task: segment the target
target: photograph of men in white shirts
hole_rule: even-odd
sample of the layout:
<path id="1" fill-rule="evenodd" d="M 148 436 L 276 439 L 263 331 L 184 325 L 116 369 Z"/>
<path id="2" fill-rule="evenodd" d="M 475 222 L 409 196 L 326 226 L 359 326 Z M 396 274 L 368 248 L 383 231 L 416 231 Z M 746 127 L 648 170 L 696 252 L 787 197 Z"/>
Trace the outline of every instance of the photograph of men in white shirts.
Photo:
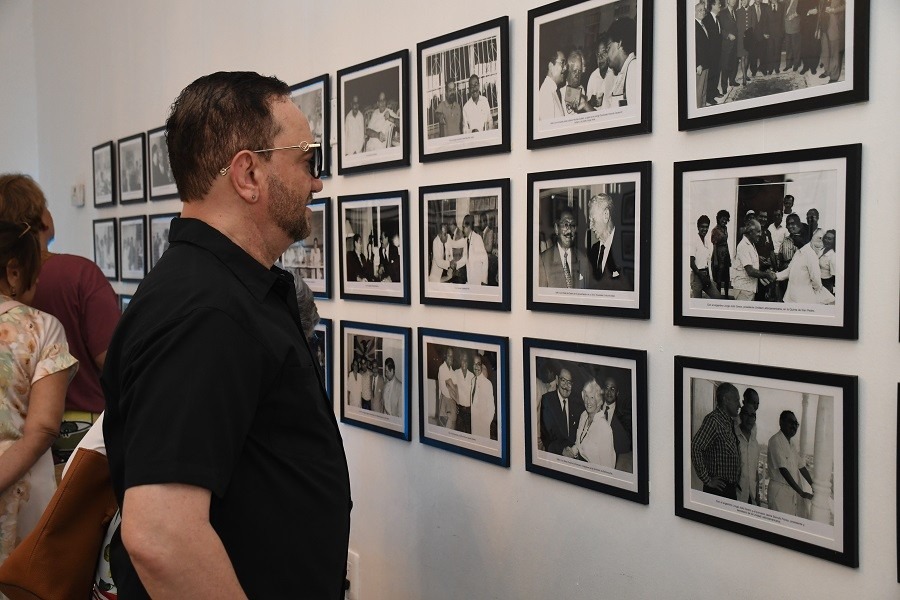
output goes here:
<path id="1" fill-rule="evenodd" d="M 469 77 L 469 98 L 466 102 L 463 108 L 463 131 L 467 133 L 475 133 L 481 131 L 489 130 L 493 128 L 493 120 L 490 106 L 486 98 L 481 94 L 480 81 L 478 75 L 474 74 Z"/>
<path id="2" fill-rule="evenodd" d="M 347 113 L 345 121 L 345 144 L 344 155 L 352 155 L 363 151 L 363 146 L 365 139 L 364 115 L 359 109 L 359 100 L 357 96 L 353 96 L 351 104 L 351 111 Z"/>

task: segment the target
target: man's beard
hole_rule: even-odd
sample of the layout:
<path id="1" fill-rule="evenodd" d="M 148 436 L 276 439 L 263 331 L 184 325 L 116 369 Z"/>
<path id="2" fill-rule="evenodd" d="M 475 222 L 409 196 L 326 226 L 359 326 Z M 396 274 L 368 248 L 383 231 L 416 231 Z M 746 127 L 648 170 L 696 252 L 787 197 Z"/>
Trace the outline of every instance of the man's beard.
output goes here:
<path id="1" fill-rule="evenodd" d="M 297 241 L 304 239 L 310 235 L 311 227 L 306 215 L 306 205 L 308 200 L 293 197 L 283 182 L 276 177 L 270 175 L 268 179 L 271 201 L 269 205 L 269 213 L 274 221 L 292 240 Z M 297 207 L 302 205 L 299 216 L 294 216 L 297 211 Z"/>

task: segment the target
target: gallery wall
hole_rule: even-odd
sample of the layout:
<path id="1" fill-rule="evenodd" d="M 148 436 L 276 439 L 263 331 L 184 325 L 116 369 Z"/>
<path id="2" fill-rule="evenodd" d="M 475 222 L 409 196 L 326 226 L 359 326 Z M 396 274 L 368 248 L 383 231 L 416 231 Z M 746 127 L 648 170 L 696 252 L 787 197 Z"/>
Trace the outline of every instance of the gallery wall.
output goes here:
<path id="1" fill-rule="evenodd" d="M 900 3 L 872 2 L 870 101 L 865 103 L 689 133 L 677 131 L 675 2 L 658 1 L 654 10 L 653 134 L 532 151 L 526 150 L 527 10 L 540 4 L 510 0 L 484 0 L 475 12 L 410 0 L 302 2 L 269 0 L 251 5 L 233 0 L 133 2 L 94 0 L 82 2 L 7 0 L 0 2 L 0 90 L 0 167 L 30 170 L 39 176 L 57 223 L 56 250 L 92 256 L 92 219 L 178 211 L 177 200 L 97 209 L 91 205 L 91 147 L 160 126 L 175 95 L 195 77 L 217 70 L 253 70 L 276 75 L 290 84 L 407 48 L 414 74 L 416 43 L 503 15 L 510 16 L 512 149 L 509 154 L 424 164 L 413 158 L 411 167 L 325 180 L 325 196 L 407 189 L 415 201 L 420 186 L 509 176 L 512 184 L 512 311 L 503 313 L 419 305 L 417 276 L 413 278 L 411 307 L 336 300 L 320 301 L 319 312 L 337 323 L 345 319 L 460 330 L 510 337 L 511 467 L 504 469 L 419 443 L 416 425 L 412 443 L 342 425 L 354 496 L 351 545 L 360 555 L 360 593 L 367 600 L 395 598 L 766 598 L 788 594 L 803 597 L 898 596 L 895 503 L 897 393 L 900 226 L 897 99 L 900 95 L 892 37 L 900 20 Z M 673 161 L 857 143 L 863 143 L 859 341 L 827 340 L 768 334 L 673 327 Z M 859 458 L 860 568 L 853 569 L 674 516 L 674 356 L 678 354 L 859 375 Z M 525 309 L 526 176 L 528 172 L 652 160 L 651 318 L 647 321 L 530 312 Z M 650 503 L 647 507 L 524 471 L 522 337 L 565 340 L 642 349 L 648 351 Z M 14 93 L 4 84 L 27 61 L 34 60 L 34 85 L 26 71 Z M 86 183 L 87 205 L 77 209 L 68 203 L 71 185 Z M 37 148 L 37 160 L 7 160 L 15 147 Z M 115 283 L 118 293 L 133 293 L 135 284 Z M 411 223 L 419 223 L 418 202 L 411 201 Z M 30 54 L 29 26 L 32 14 L 34 54 Z M 15 52 L 6 33 L 16 32 Z M 410 147 L 418 148 L 414 127 Z"/>

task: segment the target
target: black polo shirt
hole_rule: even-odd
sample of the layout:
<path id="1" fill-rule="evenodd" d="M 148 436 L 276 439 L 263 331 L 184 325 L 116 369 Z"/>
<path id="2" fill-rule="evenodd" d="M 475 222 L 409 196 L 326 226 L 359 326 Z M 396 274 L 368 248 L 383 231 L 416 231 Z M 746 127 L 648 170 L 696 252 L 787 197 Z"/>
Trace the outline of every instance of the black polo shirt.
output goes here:
<path id="1" fill-rule="evenodd" d="M 302 332 L 292 276 L 281 269 L 264 267 L 217 230 L 196 219 L 174 219 L 170 229 L 170 247 L 141 284 L 119 324 L 108 349 L 102 381 L 107 403 L 104 431 L 114 489 L 121 505 L 126 488 L 147 484 L 184 483 L 211 490 L 210 522 L 223 542 L 243 588 L 250 598 L 341 598 L 349 532 L 350 492 L 346 460 L 337 424 L 316 363 Z M 117 535 L 110 553 L 113 576 L 123 599 L 148 598 Z"/>

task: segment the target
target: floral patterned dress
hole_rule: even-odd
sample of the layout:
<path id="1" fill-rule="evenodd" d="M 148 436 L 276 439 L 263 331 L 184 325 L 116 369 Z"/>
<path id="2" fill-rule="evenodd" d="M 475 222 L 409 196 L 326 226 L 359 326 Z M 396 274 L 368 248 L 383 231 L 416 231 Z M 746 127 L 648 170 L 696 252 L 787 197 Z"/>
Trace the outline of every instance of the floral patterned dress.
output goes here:
<path id="1" fill-rule="evenodd" d="M 63 327 L 55 317 L 23 305 L 18 304 L 0 315 L 0 456 L 22 437 L 29 401 L 31 386 L 44 377 L 77 365 L 77 361 L 69 352 Z M 34 527 L 55 491 L 56 485 L 52 459 L 49 449 L 23 478 L 5 490 L 0 491 L 0 563 L 4 562 L 9 554 Z M 7 297 L 0 295 L 0 306 L 9 301 Z"/>

